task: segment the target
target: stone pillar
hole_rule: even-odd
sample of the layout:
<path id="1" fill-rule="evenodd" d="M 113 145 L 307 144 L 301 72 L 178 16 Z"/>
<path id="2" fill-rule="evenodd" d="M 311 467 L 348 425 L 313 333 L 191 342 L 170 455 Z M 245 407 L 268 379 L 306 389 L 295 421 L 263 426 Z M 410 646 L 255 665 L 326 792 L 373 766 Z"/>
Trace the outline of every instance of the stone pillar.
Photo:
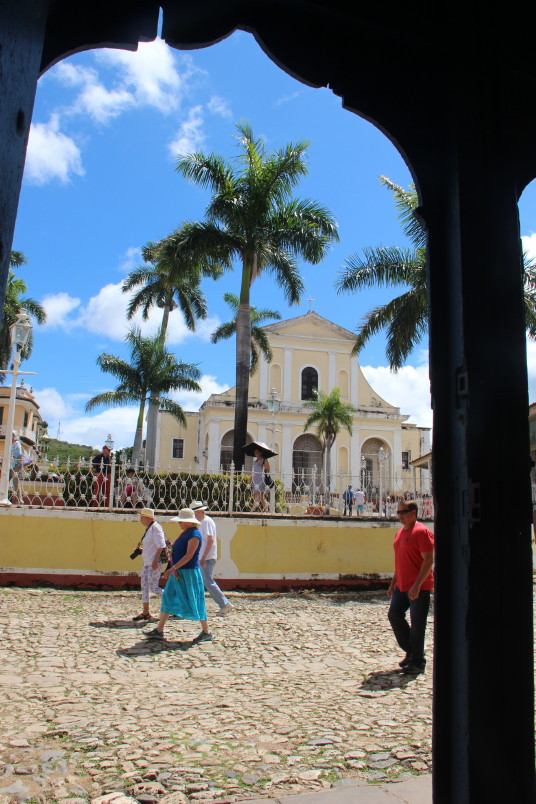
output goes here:
<path id="1" fill-rule="evenodd" d="M 209 441 L 208 444 L 208 452 L 207 471 L 212 472 L 218 472 L 220 468 L 220 425 L 219 420 L 208 422 Z"/>
<path id="2" fill-rule="evenodd" d="M 282 391 L 283 393 L 283 399 L 284 403 L 292 403 L 292 350 L 285 346 L 284 353 L 284 364 L 283 387 Z"/>

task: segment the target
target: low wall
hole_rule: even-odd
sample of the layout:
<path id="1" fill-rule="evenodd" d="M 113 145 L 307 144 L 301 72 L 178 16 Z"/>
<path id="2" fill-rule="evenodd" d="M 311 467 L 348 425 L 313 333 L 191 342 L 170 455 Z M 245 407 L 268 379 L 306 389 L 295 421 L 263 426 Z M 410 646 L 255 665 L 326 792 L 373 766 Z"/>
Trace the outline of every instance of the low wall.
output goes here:
<path id="1" fill-rule="evenodd" d="M 297 519 L 255 516 L 229 517 L 214 515 L 218 530 L 219 556 L 215 575 L 223 589 L 284 589 L 300 587 L 384 587 L 393 571 L 393 541 L 398 522 L 327 518 Z M 46 583 L 83 588 L 139 588 L 140 556 L 133 561 L 128 558 L 145 530 L 133 514 L 119 514 L 12 508 L 0 510 L 0 585 L 14 584 L 28 586 Z M 178 524 L 169 522 L 170 517 L 157 517 L 172 542 L 179 533 Z"/>

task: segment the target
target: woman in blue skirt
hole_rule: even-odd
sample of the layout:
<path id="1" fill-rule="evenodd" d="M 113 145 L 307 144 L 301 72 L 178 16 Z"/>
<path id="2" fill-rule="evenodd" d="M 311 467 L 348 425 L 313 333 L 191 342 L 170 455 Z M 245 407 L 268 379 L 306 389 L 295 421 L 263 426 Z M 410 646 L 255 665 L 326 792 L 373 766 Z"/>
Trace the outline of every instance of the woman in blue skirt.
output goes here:
<path id="1" fill-rule="evenodd" d="M 192 641 L 196 643 L 212 640 L 213 636 L 208 627 L 205 602 L 205 593 L 203 581 L 199 566 L 199 555 L 202 539 L 194 512 L 189 508 L 179 510 L 179 515 L 171 519 L 170 522 L 178 522 L 182 532 L 174 544 L 172 550 L 171 567 L 163 574 L 166 584 L 163 594 L 160 617 L 156 628 L 143 634 L 148 638 L 162 641 L 165 624 L 171 614 L 183 619 L 199 620 L 203 631 Z"/>

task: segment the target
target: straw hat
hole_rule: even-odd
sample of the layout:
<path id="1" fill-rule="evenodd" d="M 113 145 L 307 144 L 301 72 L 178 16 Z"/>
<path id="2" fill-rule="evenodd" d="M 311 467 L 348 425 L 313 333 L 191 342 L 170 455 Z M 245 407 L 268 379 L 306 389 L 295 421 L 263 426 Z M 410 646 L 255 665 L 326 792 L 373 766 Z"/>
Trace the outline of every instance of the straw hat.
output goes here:
<path id="1" fill-rule="evenodd" d="M 191 508 L 185 508 L 180 510 L 178 516 L 174 517 L 169 520 L 171 522 L 175 522 L 190 523 L 196 525 L 198 524 L 194 512 Z"/>
<path id="2" fill-rule="evenodd" d="M 155 518 L 155 513 L 153 509 L 148 508 L 144 508 L 139 512 L 139 516 L 140 520 L 143 517 L 150 518 L 154 520 Z"/>
<path id="3" fill-rule="evenodd" d="M 199 510 L 205 510 L 209 507 L 201 501 L 199 500 L 193 500 L 190 505 L 190 509 L 194 511 Z"/>

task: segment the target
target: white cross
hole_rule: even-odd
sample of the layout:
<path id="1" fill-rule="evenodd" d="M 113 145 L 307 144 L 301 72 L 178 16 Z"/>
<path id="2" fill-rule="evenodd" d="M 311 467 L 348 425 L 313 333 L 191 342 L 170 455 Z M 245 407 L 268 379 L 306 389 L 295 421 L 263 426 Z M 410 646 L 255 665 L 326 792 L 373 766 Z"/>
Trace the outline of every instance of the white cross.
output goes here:
<path id="1" fill-rule="evenodd" d="M 309 303 L 309 312 L 312 312 L 312 303 L 316 300 L 313 298 L 308 298 L 307 300 Z"/>

